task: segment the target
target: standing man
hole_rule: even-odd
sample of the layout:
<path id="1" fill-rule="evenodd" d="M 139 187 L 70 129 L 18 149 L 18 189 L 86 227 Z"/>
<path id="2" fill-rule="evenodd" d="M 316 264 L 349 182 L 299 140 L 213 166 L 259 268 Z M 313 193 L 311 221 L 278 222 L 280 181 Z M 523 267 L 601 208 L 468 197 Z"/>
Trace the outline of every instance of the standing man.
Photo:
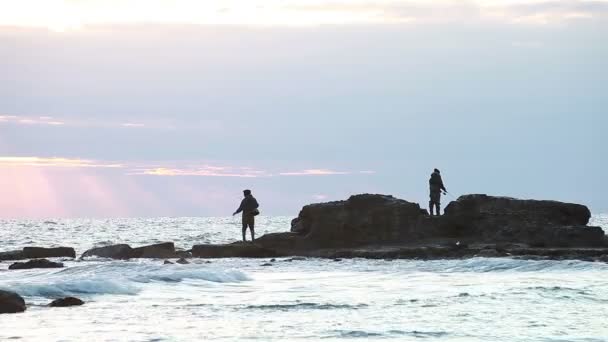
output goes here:
<path id="1" fill-rule="evenodd" d="M 448 193 L 443 183 L 439 170 L 435 168 L 429 180 L 430 194 L 430 200 L 429 205 L 430 215 L 433 216 L 433 208 L 436 207 L 436 215 L 439 216 L 440 212 L 441 192 Z"/>
<path id="2" fill-rule="evenodd" d="M 242 212 L 242 236 L 244 243 L 246 240 L 246 232 L 248 226 L 251 233 L 251 237 L 252 243 L 254 240 L 254 234 L 255 216 L 260 212 L 256 209 L 260 206 L 257 201 L 251 193 L 251 190 L 243 190 L 244 198 L 241 203 L 239 207 L 233 214 L 233 216 L 241 212 Z"/>

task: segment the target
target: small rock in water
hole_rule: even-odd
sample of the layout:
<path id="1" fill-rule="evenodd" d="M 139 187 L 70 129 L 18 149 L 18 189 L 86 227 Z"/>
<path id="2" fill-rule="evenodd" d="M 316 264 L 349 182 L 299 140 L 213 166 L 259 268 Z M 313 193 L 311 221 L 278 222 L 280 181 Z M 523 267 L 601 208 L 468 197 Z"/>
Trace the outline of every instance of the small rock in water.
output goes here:
<path id="1" fill-rule="evenodd" d="M 60 307 L 79 306 L 84 304 L 84 302 L 83 301 L 77 298 L 73 297 L 67 297 L 55 300 L 49 304 L 49 306 L 54 307 Z"/>
<path id="2" fill-rule="evenodd" d="M 16 262 L 9 266 L 9 270 L 32 269 L 37 268 L 60 268 L 64 267 L 63 263 L 53 262 L 46 259 L 34 259 L 26 262 Z"/>
<path id="3" fill-rule="evenodd" d="M 335 262 L 339 262 L 343 260 L 340 258 L 334 258 L 333 261 Z"/>
<path id="4" fill-rule="evenodd" d="M 163 264 L 167 265 L 168 264 L 174 264 L 174 263 L 168 260 L 165 260 Z"/>
<path id="5" fill-rule="evenodd" d="M 0 290 L 0 314 L 5 313 L 16 313 L 25 311 L 26 307 L 24 299 L 16 293 L 13 292 Z"/>
<path id="6" fill-rule="evenodd" d="M 273 264 L 269 263 L 265 263 L 260 266 L 273 266 Z"/>
<path id="7" fill-rule="evenodd" d="M 181 264 L 190 264 L 190 262 L 184 258 L 181 258 L 177 260 L 176 263 Z"/>
<path id="8" fill-rule="evenodd" d="M 276 262 L 276 260 L 277 259 L 273 258 L 269 261 L 272 262 Z"/>

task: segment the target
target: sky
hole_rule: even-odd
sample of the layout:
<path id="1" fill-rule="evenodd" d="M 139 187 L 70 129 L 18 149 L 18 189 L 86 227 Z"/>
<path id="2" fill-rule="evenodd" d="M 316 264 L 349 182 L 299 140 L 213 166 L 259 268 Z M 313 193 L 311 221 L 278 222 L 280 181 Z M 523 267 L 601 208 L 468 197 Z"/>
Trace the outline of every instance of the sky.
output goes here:
<path id="1" fill-rule="evenodd" d="M 344 199 L 355 193 L 386 193 L 427 206 L 429 174 L 439 167 L 450 195 L 443 202 L 471 193 L 566 201 L 587 204 L 594 213 L 608 213 L 608 187 L 604 181 L 608 162 L 605 139 L 608 121 L 608 1 L 462 0 L 419 1 L 413 0 L 232 0 L 210 1 L 176 0 L 0 0 L 0 218 L 229 216 L 239 204 L 243 189 L 252 189 L 264 214 L 296 216 L 303 204 Z"/>

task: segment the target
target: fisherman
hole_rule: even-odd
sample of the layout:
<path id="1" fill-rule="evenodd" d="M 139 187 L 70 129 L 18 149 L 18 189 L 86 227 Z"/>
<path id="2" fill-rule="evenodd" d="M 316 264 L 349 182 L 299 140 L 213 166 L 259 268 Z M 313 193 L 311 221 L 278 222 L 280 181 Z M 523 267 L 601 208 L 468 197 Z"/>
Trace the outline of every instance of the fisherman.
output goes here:
<path id="1" fill-rule="evenodd" d="M 433 216 L 433 208 L 436 207 L 436 215 L 439 216 L 440 214 L 440 208 L 441 196 L 442 192 L 447 195 L 447 191 L 443 183 L 441 175 L 439 170 L 435 168 L 429 180 L 430 194 L 430 200 L 429 205 L 430 215 Z"/>
<path id="2" fill-rule="evenodd" d="M 259 214 L 258 209 L 259 205 L 257 201 L 251 193 L 251 190 L 243 190 L 244 198 L 241 203 L 239 207 L 233 214 L 233 216 L 241 212 L 242 212 L 242 237 L 244 242 L 246 242 L 246 232 L 248 226 L 251 233 L 251 237 L 252 243 L 254 240 L 254 234 L 255 216 Z"/>

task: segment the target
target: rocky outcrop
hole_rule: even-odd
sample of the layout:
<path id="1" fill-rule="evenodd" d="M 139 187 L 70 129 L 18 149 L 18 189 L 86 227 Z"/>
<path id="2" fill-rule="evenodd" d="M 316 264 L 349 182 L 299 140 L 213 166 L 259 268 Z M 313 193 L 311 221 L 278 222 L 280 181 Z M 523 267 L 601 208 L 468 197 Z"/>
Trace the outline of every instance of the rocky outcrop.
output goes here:
<path id="1" fill-rule="evenodd" d="M 41 258 L 60 257 L 64 257 L 75 258 L 76 254 L 74 248 L 68 247 L 56 247 L 52 248 L 36 247 L 26 247 L 21 250 L 9 251 L 0 253 L 0 260 L 10 260 L 33 259 Z"/>
<path id="2" fill-rule="evenodd" d="M 60 268 L 64 267 L 63 263 L 55 262 L 50 261 L 46 259 L 34 259 L 26 262 L 17 262 L 10 265 L 8 269 L 11 270 L 36 269 L 34 268 Z"/>
<path id="3" fill-rule="evenodd" d="M 175 257 L 176 253 L 174 243 L 172 242 L 163 243 L 134 248 L 131 253 L 131 258 L 170 258 Z"/>
<path id="4" fill-rule="evenodd" d="M 195 246 L 193 256 L 216 257 L 242 257 L 307 256 L 336 258 L 347 257 L 402 258 L 451 258 L 455 257 L 520 255 L 528 252 L 543 255 L 543 251 L 554 250 L 561 256 L 572 256 L 579 255 L 586 258 L 588 254 L 603 253 L 608 250 L 608 241 L 604 232 L 600 227 L 587 227 L 591 212 L 583 205 L 550 201 L 524 200 L 483 195 L 465 195 L 448 205 L 443 216 L 431 216 L 417 204 L 398 199 L 391 196 L 363 194 L 352 196 L 345 201 L 314 204 L 305 206 L 291 224 L 291 232 L 267 234 L 257 239 L 253 245 L 213 245 Z M 487 244 L 496 246 L 488 249 Z"/>
<path id="5" fill-rule="evenodd" d="M 234 257 L 245 258 L 264 258 L 280 256 L 278 251 L 265 248 L 257 244 L 253 243 L 236 242 L 231 244 L 221 245 L 195 245 L 192 249 L 192 254 L 194 257 L 205 258 L 230 258 Z"/>
<path id="6" fill-rule="evenodd" d="M 189 252 L 176 252 L 174 244 L 171 242 L 162 243 L 134 248 L 126 244 L 120 244 L 94 248 L 86 251 L 82 256 L 83 258 L 95 256 L 107 258 L 118 259 L 143 258 L 173 258 L 177 256 L 188 255 Z"/>
<path id="7" fill-rule="evenodd" d="M 586 227 L 591 215 L 589 209 L 582 205 L 552 201 L 522 200 L 505 197 L 496 197 L 484 195 L 465 195 L 450 203 L 445 210 L 445 214 L 441 219 L 448 228 L 450 234 L 455 237 L 459 237 L 476 242 L 515 242 L 524 243 L 537 247 L 598 247 L 607 245 L 604 231 L 599 227 Z"/>
<path id="8" fill-rule="evenodd" d="M 61 307 L 80 306 L 84 304 L 84 303 L 85 302 L 80 299 L 75 297 L 66 297 L 64 298 L 56 299 L 49 304 L 50 307 Z"/>
<path id="9" fill-rule="evenodd" d="M 33 247 L 24 247 L 23 250 L 23 254 L 25 258 L 30 259 L 46 258 L 55 257 L 61 257 L 76 258 L 76 253 L 73 247 L 57 247 L 53 248 Z"/>
<path id="10" fill-rule="evenodd" d="M 293 221 L 292 231 L 304 235 L 307 244 L 316 248 L 335 247 L 350 247 L 368 244 L 385 243 L 407 240 L 416 234 L 419 219 L 425 214 L 418 204 L 394 198 L 393 196 L 364 194 L 351 196 L 349 200 L 309 205 L 303 207 L 297 219 Z"/>
<path id="11" fill-rule="evenodd" d="M 118 245 L 113 245 L 94 248 L 88 250 L 83 253 L 82 258 L 87 257 L 91 257 L 95 256 L 104 258 L 121 259 L 127 259 L 131 258 L 132 253 L 132 249 L 129 245 L 125 244 L 116 244 Z"/>
<path id="12" fill-rule="evenodd" d="M 0 314 L 7 313 L 15 313 L 24 312 L 26 309 L 26 307 L 24 299 L 16 293 L 8 291 L 0 290 Z"/>

